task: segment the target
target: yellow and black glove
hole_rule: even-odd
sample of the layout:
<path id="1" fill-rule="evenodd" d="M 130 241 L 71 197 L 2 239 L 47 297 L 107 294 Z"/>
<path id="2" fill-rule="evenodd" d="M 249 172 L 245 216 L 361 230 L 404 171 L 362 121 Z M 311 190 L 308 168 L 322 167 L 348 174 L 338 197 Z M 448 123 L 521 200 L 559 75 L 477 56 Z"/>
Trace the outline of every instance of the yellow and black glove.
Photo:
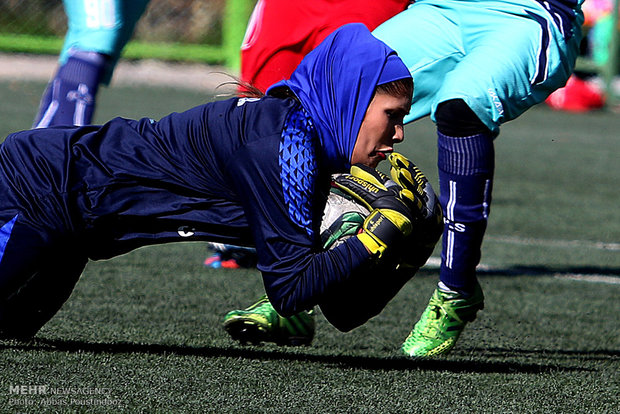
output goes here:
<path id="1" fill-rule="evenodd" d="M 441 221 L 443 217 L 441 211 L 441 207 L 433 189 L 426 177 L 418 167 L 400 153 L 391 153 L 388 157 L 391 166 L 390 173 L 392 179 L 406 191 L 411 191 L 414 195 L 417 207 L 420 213 L 424 219 L 434 218 L 438 221 Z"/>
<path id="2" fill-rule="evenodd" d="M 389 188 L 385 185 L 390 179 L 386 176 L 370 168 L 356 165 L 351 170 L 352 174 L 343 174 L 334 179 L 334 185 L 342 191 L 352 196 L 371 211 L 366 218 L 362 227 L 362 232 L 356 235 L 365 246 L 377 259 L 381 258 L 388 247 L 396 245 L 403 241 L 412 231 L 412 222 L 416 220 L 412 215 L 407 203 L 401 199 L 395 188 L 395 183 Z"/>
<path id="3" fill-rule="evenodd" d="M 391 166 L 390 175 L 393 181 L 405 190 L 412 193 L 418 216 L 423 218 L 416 222 L 412 232 L 406 239 L 401 248 L 402 266 L 418 268 L 422 266 L 430 256 L 443 231 L 443 215 L 439 201 L 429 181 L 419 168 L 404 156 L 398 153 L 392 153 L 388 157 Z"/>

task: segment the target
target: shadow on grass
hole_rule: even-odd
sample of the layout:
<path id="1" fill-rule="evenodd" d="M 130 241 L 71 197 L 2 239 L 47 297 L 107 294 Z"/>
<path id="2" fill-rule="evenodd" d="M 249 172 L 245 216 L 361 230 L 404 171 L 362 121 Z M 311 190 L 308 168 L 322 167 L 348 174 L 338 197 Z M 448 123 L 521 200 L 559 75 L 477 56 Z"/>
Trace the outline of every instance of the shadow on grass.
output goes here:
<path id="1" fill-rule="evenodd" d="M 187 356 L 244 359 L 253 360 L 294 361 L 316 363 L 342 368 L 390 371 L 422 370 L 429 371 L 446 371 L 456 373 L 509 373 L 520 374 L 525 373 L 591 371 L 582 367 L 570 367 L 544 364 L 498 361 L 470 360 L 465 361 L 440 359 L 436 360 L 412 360 L 405 357 L 379 357 L 363 356 L 319 355 L 301 352 L 287 352 L 286 348 L 274 350 L 263 350 L 256 347 L 246 347 L 230 348 L 203 346 L 199 347 L 178 345 L 146 344 L 124 342 L 114 343 L 97 343 L 82 341 L 37 339 L 27 342 L 0 342 L 0 349 L 14 349 L 28 351 L 71 352 L 88 352 L 96 354 L 127 354 L 174 355 Z M 532 353 L 539 353 L 542 359 L 549 351 L 532 351 Z M 514 351 L 505 350 L 508 355 Z"/>
<path id="2" fill-rule="evenodd" d="M 586 266 L 568 266 L 564 267 L 544 266 L 530 266 L 521 265 L 508 267 L 478 268 L 476 272 L 481 276 L 561 276 L 584 275 L 593 275 L 615 277 L 620 277 L 620 268 L 608 267 Z M 428 274 L 437 275 L 437 268 L 423 268 L 418 271 L 421 274 Z"/>
<path id="3" fill-rule="evenodd" d="M 538 357 L 547 359 L 552 358 L 558 359 L 577 358 L 597 361 L 604 360 L 616 360 L 620 363 L 620 350 L 543 350 L 513 349 L 494 347 L 481 349 L 479 348 L 459 348 L 454 354 L 470 355 L 475 352 L 478 353 L 484 353 L 484 356 L 491 357 Z"/>

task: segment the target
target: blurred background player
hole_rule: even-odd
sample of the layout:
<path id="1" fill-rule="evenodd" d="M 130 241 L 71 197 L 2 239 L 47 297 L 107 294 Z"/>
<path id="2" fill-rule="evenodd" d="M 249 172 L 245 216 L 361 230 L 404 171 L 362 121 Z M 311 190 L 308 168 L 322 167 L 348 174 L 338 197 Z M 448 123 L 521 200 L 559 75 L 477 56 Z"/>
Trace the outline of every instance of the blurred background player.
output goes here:
<path id="1" fill-rule="evenodd" d="M 411 0 L 357 0 L 318 0 L 310 2 L 283 0 L 259 0 L 251 16 L 241 50 L 241 80 L 247 82 L 263 91 L 276 82 L 288 78 L 293 70 L 301 61 L 304 56 L 318 45 L 322 40 L 339 27 L 347 23 L 358 22 L 373 30 L 380 24 L 405 9 Z"/>
<path id="2" fill-rule="evenodd" d="M 581 44 L 581 55 L 592 60 L 597 65 L 603 67 L 609 59 L 609 44 L 611 39 L 613 14 L 613 0 L 589 0 L 583 3 L 584 22 L 583 26 L 584 38 Z M 545 101 L 553 109 L 571 112 L 585 112 L 600 109 L 606 104 L 606 98 L 601 78 L 591 71 L 576 71 L 569 79 L 566 86 L 553 92 Z"/>
<path id="3" fill-rule="evenodd" d="M 411 111 L 404 120 L 408 122 L 430 115 L 437 127 L 438 159 L 440 198 L 445 220 L 439 282 L 423 314 L 402 346 L 402 353 L 415 358 L 442 355 L 451 351 L 467 323 L 473 320 L 484 304 L 484 297 L 476 276 L 476 267 L 480 261 L 481 247 L 490 209 L 494 169 L 494 140 L 499 134 L 500 125 L 515 118 L 565 84 L 572 72 L 579 49 L 583 16 L 580 8 L 581 0 L 555 0 L 540 2 L 533 0 L 496 1 L 492 0 L 418 0 L 406 10 L 379 26 L 373 33 L 396 51 L 408 67 L 414 80 L 414 94 Z M 228 312 L 224 321 L 225 328 L 238 324 L 253 324 L 280 337 L 292 329 L 273 310 L 266 298 L 247 309 Z M 297 315 L 298 319 L 308 319 L 308 315 Z M 279 24 L 275 18 L 272 24 Z"/>
<path id="4" fill-rule="evenodd" d="M 308 53 L 337 28 L 345 24 L 356 22 L 362 23 L 370 30 L 405 9 L 411 0 L 360 0 L 319 0 L 308 2 L 285 0 L 258 0 L 250 18 L 241 49 L 241 63 L 240 80 L 264 92 L 269 86 L 283 79 L 287 79 L 304 57 Z M 227 268 L 252 267 L 257 263 L 254 250 L 235 246 L 219 244 L 209 244 L 210 249 L 215 253 L 204 260 L 204 265 L 211 268 Z"/>
<path id="5" fill-rule="evenodd" d="M 64 0 L 64 6 L 68 21 L 68 29 L 59 59 L 59 66 L 57 71 L 44 92 L 33 126 L 37 128 L 60 125 L 86 125 L 91 123 L 95 108 L 98 89 L 100 84 L 109 85 L 116 64 L 124 47 L 132 36 L 136 24 L 150 0 Z"/>

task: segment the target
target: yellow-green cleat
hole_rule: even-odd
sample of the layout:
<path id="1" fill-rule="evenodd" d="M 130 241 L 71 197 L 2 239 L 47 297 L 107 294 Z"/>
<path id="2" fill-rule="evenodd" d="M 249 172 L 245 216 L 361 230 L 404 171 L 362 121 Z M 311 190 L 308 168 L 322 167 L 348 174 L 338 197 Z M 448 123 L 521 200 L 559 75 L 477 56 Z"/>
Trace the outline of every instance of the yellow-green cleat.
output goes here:
<path id="1" fill-rule="evenodd" d="M 455 292 L 449 292 L 436 288 L 426 309 L 401 347 L 402 352 L 406 355 L 415 358 L 425 358 L 448 354 L 456 343 L 467 322 L 474 321 L 477 311 L 484 308 L 484 296 L 480 286 L 477 282 L 474 294 L 467 297 Z"/>
<path id="2" fill-rule="evenodd" d="M 266 296 L 262 296 L 256 303 L 243 310 L 233 310 L 224 317 L 223 326 L 232 338 L 244 344 L 250 343 L 257 344 L 264 342 L 271 342 L 281 345 L 297 346 L 308 345 L 312 342 L 315 331 L 315 323 L 313 311 L 303 311 L 290 317 L 282 317 L 275 310 Z"/>

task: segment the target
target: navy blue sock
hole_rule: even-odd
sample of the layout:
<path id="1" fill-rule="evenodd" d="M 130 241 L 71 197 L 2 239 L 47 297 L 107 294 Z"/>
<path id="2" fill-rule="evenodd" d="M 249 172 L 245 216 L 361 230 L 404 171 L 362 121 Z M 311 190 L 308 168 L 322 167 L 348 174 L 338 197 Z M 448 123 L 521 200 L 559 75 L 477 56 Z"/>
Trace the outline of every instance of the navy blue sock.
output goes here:
<path id="1" fill-rule="evenodd" d="M 438 159 L 440 190 L 440 200 L 444 213 L 445 224 L 442 243 L 442 262 L 440 270 L 440 279 L 448 288 L 466 294 L 473 292 L 476 281 L 475 269 L 480 261 L 480 250 L 487 222 L 491 200 L 492 182 L 494 167 L 494 157 L 493 138 L 490 133 L 481 133 L 465 137 L 453 137 L 445 135 L 438 131 Z"/>
<path id="2" fill-rule="evenodd" d="M 33 127 L 38 128 L 61 125 L 86 125 L 91 123 L 95 108 L 96 96 L 100 82 L 104 73 L 107 60 L 107 56 L 94 52 L 87 52 L 72 50 L 68 59 L 59 69 L 44 93 Z"/>

